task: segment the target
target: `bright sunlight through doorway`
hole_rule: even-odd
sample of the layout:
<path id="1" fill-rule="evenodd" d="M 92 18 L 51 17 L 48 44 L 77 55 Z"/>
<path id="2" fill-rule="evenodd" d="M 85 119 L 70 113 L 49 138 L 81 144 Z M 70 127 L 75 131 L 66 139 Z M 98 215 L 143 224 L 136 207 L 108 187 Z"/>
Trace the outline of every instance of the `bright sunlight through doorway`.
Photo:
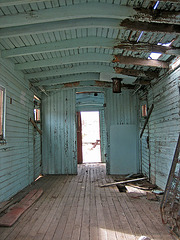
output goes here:
<path id="1" fill-rule="evenodd" d="M 100 135 L 100 128 L 99 113 L 98 111 L 94 112 L 90 111 L 92 112 L 81 112 L 82 128 L 82 143 L 83 159 L 83 163 L 88 163 L 101 162 L 101 158 Z"/>

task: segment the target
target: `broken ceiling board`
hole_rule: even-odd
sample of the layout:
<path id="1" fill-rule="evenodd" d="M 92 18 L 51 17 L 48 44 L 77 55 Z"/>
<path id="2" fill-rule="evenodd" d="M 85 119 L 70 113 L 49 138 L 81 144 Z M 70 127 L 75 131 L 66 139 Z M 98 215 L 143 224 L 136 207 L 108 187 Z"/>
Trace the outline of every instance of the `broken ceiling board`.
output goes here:
<path id="1" fill-rule="evenodd" d="M 152 78 L 158 78 L 159 76 L 159 72 L 155 72 L 148 70 L 149 71 L 145 71 L 134 69 L 130 69 L 124 68 L 114 67 L 114 68 L 116 72 L 117 73 L 125 75 L 137 77 Z"/>
<path id="2" fill-rule="evenodd" d="M 100 81 L 105 81 L 112 82 L 112 78 L 116 77 L 124 79 L 122 81 L 122 83 L 131 84 L 136 80 L 136 77 L 123 75 L 124 74 L 113 74 L 113 73 L 111 74 L 107 72 L 108 73 L 102 73 L 101 71 L 100 76 Z"/>
<path id="3" fill-rule="evenodd" d="M 28 79 L 37 79 L 49 77 L 55 76 L 59 76 L 72 74 L 85 73 L 103 73 L 101 72 L 110 73 L 115 73 L 117 77 L 120 74 L 116 74 L 115 71 L 112 66 L 92 64 L 90 62 L 90 64 L 75 66 L 69 66 L 71 67 L 62 68 L 54 70 L 49 70 L 38 72 L 30 73 L 25 75 L 25 78 Z M 125 78 L 127 77 L 126 75 Z M 132 76 L 131 78 L 133 78 Z"/>
<path id="4" fill-rule="evenodd" d="M 169 64 L 166 62 L 155 60 L 148 59 L 144 59 L 132 57 L 128 57 L 117 55 L 113 56 L 115 57 L 113 61 L 114 63 L 116 62 L 121 64 L 134 65 L 147 66 L 151 67 L 164 68 L 169 68 Z"/>
<path id="5" fill-rule="evenodd" d="M 147 22 L 133 21 L 128 19 L 124 19 L 120 25 L 120 26 L 125 27 L 129 29 L 135 30 L 138 31 L 155 32 L 161 32 L 178 34 L 179 36 L 180 32 L 180 25 L 178 24 L 168 24 L 164 23 L 158 24 L 160 23 L 156 23 L 150 22 L 152 23 Z"/>
<path id="6" fill-rule="evenodd" d="M 24 13 L 20 13 L 12 15 L 2 16 L 0 18 L 0 28 L 12 27 L 33 24 L 60 21 L 77 19 L 90 18 L 98 18 L 115 19 L 122 20 L 130 18 L 133 19 L 138 19 L 143 21 L 152 22 L 156 22 L 160 24 L 163 22 L 168 24 L 170 23 L 174 24 L 179 22 L 178 13 L 173 12 L 174 16 L 168 16 L 172 13 L 170 13 L 164 18 L 156 16 L 156 18 L 153 18 L 153 14 L 148 12 L 145 8 L 143 13 L 141 13 L 142 9 L 138 10 L 132 7 L 120 5 L 106 3 L 98 2 L 99 3 L 91 2 L 86 2 L 88 3 L 74 4 L 76 5 L 61 6 L 61 8 L 39 9 L 41 10 L 32 11 Z M 163 11 L 161 11 L 161 15 L 163 15 Z"/>
<path id="7" fill-rule="evenodd" d="M 122 49 L 130 51 L 135 51 L 140 52 L 138 51 L 149 52 L 155 52 L 165 54 L 176 55 L 180 55 L 180 48 L 175 47 L 171 46 L 166 46 L 154 44 L 139 42 L 132 42 L 128 41 L 130 42 L 121 42 L 113 48 L 115 48 Z"/>
<path id="8" fill-rule="evenodd" d="M 65 40 L 63 41 L 56 41 L 48 43 L 40 44 L 29 46 L 17 47 L 13 49 L 5 50 L 1 51 L 1 56 L 4 58 L 8 58 L 33 54 L 53 52 L 59 51 L 79 49 L 86 48 L 104 48 L 113 49 L 113 45 L 115 49 L 119 49 L 131 51 L 155 52 L 174 55 L 179 55 L 180 53 L 180 48 L 172 47 L 167 47 L 159 45 L 151 44 L 147 43 L 127 42 L 122 42 L 117 43 L 117 40 L 112 38 L 98 37 L 90 36 L 88 37 L 78 38 Z"/>
<path id="9" fill-rule="evenodd" d="M 46 80 L 42 80 L 38 82 L 32 83 L 34 87 L 35 86 L 48 86 L 60 84 L 71 83 L 79 81 L 85 81 L 96 80 L 100 80 L 100 74 L 98 73 L 83 73 L 81 74 L 75 74 L 62 76 L 58 78 L 53 79 L 51 78 Z"/>
<path id="10" fill-rule="evenodd" d="M 29 11 L 31 12 L 17 14 L 5 16 L 0 17 L 0 28 L 3 28 L 31 24 L 51 22 L 68 20 L 88 18 L 100 18 L 115 19 L 119 19 L 119 20 L 127 18 L 137 14 L 136 9 L 135 11 L 132 7 L 116 5 L 104 3 L 87 2 L 87 3 L 76 4 L 76 5 L 63 6 L 60 8 L 42 9 L 44 10 Z"/>

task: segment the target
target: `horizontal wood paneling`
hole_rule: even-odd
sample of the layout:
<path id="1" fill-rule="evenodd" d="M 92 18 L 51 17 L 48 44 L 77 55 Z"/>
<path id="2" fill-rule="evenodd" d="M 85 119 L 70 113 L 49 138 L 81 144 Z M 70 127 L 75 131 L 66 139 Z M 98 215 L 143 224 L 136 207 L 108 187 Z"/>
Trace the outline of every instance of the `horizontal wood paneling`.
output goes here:
<path id="1" fill-rule="evenodd" d="M 34 128 L 30 122 L 29 124 L 29 118 L 32 117 L 33 119 L 33 92 L 30 91 L 28 82 L 25 81 L 23 76 L 21 73 L 14 71 L 14 65 L 9 62 L 10 61 L 5 61 L 0 58 L 0 84 L 6 88 L 6 123 L 5 127 L 6 129 L 5 134 L 6 144 L 0 143 L 0 202 L 8 199 L 32 182 L 34 180 L 33 149 L 33 134 Z M 40 168 L 36 172 L 40 173 Z"/>
<path id="2" fill-rule="evenodd" d="M 176 144 L 180 130 L 180 117 L 179 113 L 180 105 L 180 91 L 179 93 L 180 69 L 178 69 L 172 73 L 168 76 L 163 78 L 148 91 L 148 97 L 149 107 L 153 102 L 154 106 L 154 109 L 150 118 L 149 123 L 149 129 L 150 151 L 150 160 L 151 168 L 150 173 L 151 181 L 156 184 L 164 190 L 166 183 L 171 165 L 173 157 Z M 142 153 L 142 160 L 143 172 L 147 173 L 148 163 L 146 156 L 146 151 Z M 142 150 L 144 151 L 144 147 Z"/>

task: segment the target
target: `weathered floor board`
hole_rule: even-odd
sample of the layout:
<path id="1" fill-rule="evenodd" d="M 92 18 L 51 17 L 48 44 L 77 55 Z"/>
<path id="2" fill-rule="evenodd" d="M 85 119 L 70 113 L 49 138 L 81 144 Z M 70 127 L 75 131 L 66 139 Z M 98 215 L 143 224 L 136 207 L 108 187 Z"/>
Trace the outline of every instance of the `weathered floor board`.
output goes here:
<path id="1" fill-rule="evenodd" d="M 120 193 L 116 186 L 101 188 L 98 186 L 110 182 L 114 182 L 110 175 L 106 175 L 105 164 L 82 164 L 79 167 L 77 176 L 57 175 L 46 176 L 40 179 L 35 183 L 35 187 L 43 188 L 44 192 L 40 199 L 31 206 L 18 220 L 11 228 L 0 227 L 0 240 L 60 240 L 136 240 L 141 236 L 147 236 L 151 239 L 158 240 L 166 240 L 175 239 L 169 233 L 167 229 L 161 222 L 159 207 L 159 203 L 147 200 L 144 194 L 141 190 L 135 190 L 139 197 L 134 197 L 132 193 Z M 130 192 L 135 188 L 129 187 Z"/>

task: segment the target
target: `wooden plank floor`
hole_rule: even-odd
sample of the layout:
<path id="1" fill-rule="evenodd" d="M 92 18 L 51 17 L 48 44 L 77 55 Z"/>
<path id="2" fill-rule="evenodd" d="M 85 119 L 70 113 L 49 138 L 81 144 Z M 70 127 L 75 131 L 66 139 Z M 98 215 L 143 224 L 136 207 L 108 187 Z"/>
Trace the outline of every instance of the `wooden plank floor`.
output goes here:
<path id="1" fill-rule="evenodd" d="M 133 188 L 129 188 L 130 193 L 120 193 L 116 186 L 105 188 L 98 187 L 102 184 L 114 181 L 110 176 L 106 175 L 105 164 L 83 164 L 79 166 L 79 172 L 77 176 L 69 176 L 63 175 L 57 176 L 46 176 L 40 179 L 36 182 L 34 187 L 43 188 L 44 192 L 40 199 L 28 209 L 11 228 L 0 227 L 0 240 L 77 240 L 134 240 L 144 235 L 155 240 L 169 240 L 174 239 L 168 232 L 166 228 L 161 222 L 159 207 L 159 203 L 147 200 L 142 191 L 137 191 L 134 196 Z"/>

